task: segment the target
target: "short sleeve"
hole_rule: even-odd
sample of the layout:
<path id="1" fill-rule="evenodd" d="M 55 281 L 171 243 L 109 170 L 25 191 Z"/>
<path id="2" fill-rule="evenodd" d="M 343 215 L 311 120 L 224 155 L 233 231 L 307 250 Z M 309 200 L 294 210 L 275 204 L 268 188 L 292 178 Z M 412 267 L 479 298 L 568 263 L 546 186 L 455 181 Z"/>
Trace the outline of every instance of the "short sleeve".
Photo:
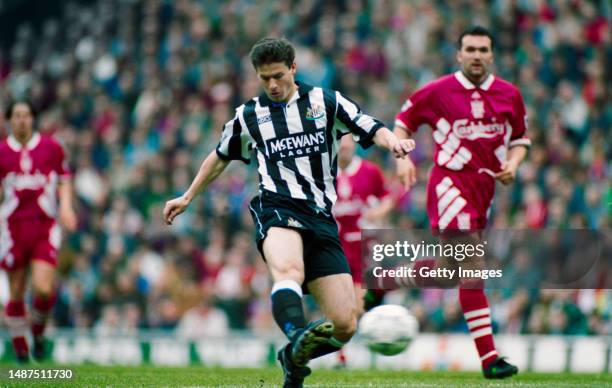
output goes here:
<path id="1" fill-rule="evenodd" d="M 524 102 L 520 93 L 517 89 L 513 102 L 514 105 L 513 114 L 511 121 L 512 132 L 510 138 L 509 147 L 519 146 L 519 145 L 528 147 L 531 145 L 531 141 L 527 136 L 527 116 Z"/>
<path id="2" fill-rule="evenodd" d="M 336 103 L 337 103 L 335 119 L 335 127 L 343 134 L 352 133 L 356 141 L 364 148 L 370 147 L 373 143 L 373 138 L 377 130 L 385 126 L 377 119 L 362 112 L 360 107 L 354 102 L 340 93 L 336 91 Z"/>
<path id="3" fill-rule="evenodd" d="M 421 125 L 426 124 L 431 124 L 431 118 L 433 114 L 431 107 L 433 104 L 429 103 L 432 93 L 432 88 L 430 83 L 417 91 L 405 101 L 395 119 L 394 125 L 403 129 L 409 132 L 416 132 Z"/>
<path id="4" fill-rule="evenodd" d="M 223 129 L 220 141 L 216 148 L 216 152 L 219 157 L 224 160 L 239 160 L 247 164 L 250 164 L 250 155 L 254 145 L 254 141 L 244 123 L 241 116 L 244 108 L 244 106 L 242 106 L 237 109 L 235 117 L 226 123 Z"/>

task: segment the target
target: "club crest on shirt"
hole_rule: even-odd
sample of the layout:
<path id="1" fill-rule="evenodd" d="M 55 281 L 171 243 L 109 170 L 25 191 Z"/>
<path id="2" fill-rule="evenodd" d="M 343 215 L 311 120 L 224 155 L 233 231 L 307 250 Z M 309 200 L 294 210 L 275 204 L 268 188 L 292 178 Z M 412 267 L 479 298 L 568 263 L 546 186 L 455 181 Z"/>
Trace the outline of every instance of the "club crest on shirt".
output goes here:
<path id="1" fill-rule="evenodd" d="M 471 97 L 472 97 L 471 104 L 471 111 L 473 118 L 478 119 L 480 119 L 484 117 L 484 111 L 485 113 L 484 105 L 484 101 L 482 101 L 480 95 L 476 92 L 474 92 Z"/>
<path id="2" fill-rule="evenodd" d="M 306 110 L 305 118 L 308 120 L 315 120 L 319 119 L 323 117 L 325 113 L 325 111 L 324 107 L 317 105 L 312 105 L 312 107 L 308 107 Z"/>
<path id="3" fill-rule="evenodd" d="M 262 117 L 258 117 L 257 120 L 258 125 L 264 124 L 264 123 L 272 121 L 271 115 L 268 114 L 268 115 Z"/>
<path id="4" fill-rule="evenodd" d="M 20 158 L 20 167 L 23 173 L 30 173 L 32 168 L 32 160 L 28 152 L 22 152 Z"/>

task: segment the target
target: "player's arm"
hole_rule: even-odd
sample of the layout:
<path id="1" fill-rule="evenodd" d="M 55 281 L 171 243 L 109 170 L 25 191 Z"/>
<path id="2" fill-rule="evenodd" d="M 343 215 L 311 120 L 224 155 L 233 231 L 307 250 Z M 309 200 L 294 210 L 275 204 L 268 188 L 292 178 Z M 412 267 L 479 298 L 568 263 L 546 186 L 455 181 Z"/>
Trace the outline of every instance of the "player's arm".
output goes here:
<path id="1" fill-rule="evenodd" d="M 184 212 L 195 196 L 212 183 L 226 168 L 230 161 L 221 159 L 218 155 L 216 149 L 207 156 L 200 166 L 199 170 L 188 189 L 182 196 L 166 202 L 163 213 L 166 224 L 171 225 L 175 217 Z"/>
<path id="2" fill-rule="evenodd" d="M 410 189 L 415 183 L 416 185 L 417 177 L 416 167 L 411 160 L 409 156 L 403 158 L 396 158 L 396 175 L 406 190 Z M 397 123 L 394 127 L 394 134 L 400 139 L 411 139 L 411 131 Z"/>
<path id="3" fill-rule="evenodd" d="M 360 107 L 356 103 L 344 96 L 340 93 L 336 91 L 336 118 L 335 122 L 338 127 L 352 133 L 360 145 L 364 148 L 368 148 L 373 143 L 392 152 L 396 158 L 404 157 L 414 149 L 414 141 L 410 139 L 400 140 L 387 128 L 377 119 L 362 112 Z"/>
<path id="4" fill-rule="evenodd" d="M 514 114 L 511 120 L 511 126 L 512 130 L 507 158 L 506 162 L 501 164 L 501 171 L 494 176 L 503 184 L 507 185 L 513 182 L 516 176 L 516 173 L 520 164 L 525 158 L 531 143 L 526 134 L 527 128 L 527 115 L 523 99 L 517 88 L 514 98 Z"/>
<path id="5" fill-rule="evenodd" d="M 171 225 L 176 216 L 184 212 L 195 196 L 211 184 L 225 169 L 231 160 L 240 160 L 247 164 L 250 163 L 250 156 L 254 141 L 245 127 L 242 123 L 241 117 L 244 107 L 244 105 L 237 109 L 235 117 L 226 123 L 222 132 L 221 139 L 216 149 L 209 154 L 202 163 L 199 170 L 188 189 L 182 196 L 166 202 L 163 213 L 166 224 Z"/>
<path id="6" fill-rule="evenodd" d="M 415 148 L 415 142 L 411 139 L 402 139 L 398 138 L 395 134 L 386 127 L 382 127 L 376 131 L 376 133 L 373 139 L 374 143 L 380 147 L 385 148 L 392 152 L 396 158 L 406 158 L 411 151 Z"/>
<path id="7" fill-rule="evenodd" d="M 71 232 L 75 230 L 78 222 L 76 214 L 73 207 L 73 187 L 71 179 L 66 177 L 61 179 L 58 185 L 59 203 L 59 216 L 62 226 L 66 229 Z"/>
<path id="8" fill-rule="evenodd" d="M 72 177 L 64 149 L 60 142 L 56 142 L 57 150 L 56 154 L 57 156 L 55 170 L 59 176 L 58 190 L 59 202 L 59 220 L 61 225 L 67 230 L 72 232 L 77 229 L 78 220 L 73 207 L 74 189 L 73 191 Z"/>
<path id="9" fill-rule="evenodd" d="M 364 217 L 368 220 L 373 222 L 384 219 L 388 216 L 391 211 L 395 206 L 395 202 L 391 195 L 386 195 L 381 201 L 378 205 L 369 209 L 364 213 Z"/>
<path id="10" fill-rule="evenodd" d="M 501 166 L 502 170 L 495 175 L 496 179 L 498 179 L 502 184 L 507 185 L 512 183 L 516 177 L 516 173 L 520 164 L 525 158 L 528 151 L 528 146 L 518 145 L 511 148 L 508 153 L 508 160 Z"/>

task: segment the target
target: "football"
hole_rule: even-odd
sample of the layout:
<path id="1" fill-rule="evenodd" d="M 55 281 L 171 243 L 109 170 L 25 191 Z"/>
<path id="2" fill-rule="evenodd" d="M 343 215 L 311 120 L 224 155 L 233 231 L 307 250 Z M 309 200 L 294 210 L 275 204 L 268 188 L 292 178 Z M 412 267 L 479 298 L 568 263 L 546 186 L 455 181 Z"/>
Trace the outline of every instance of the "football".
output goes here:
<path id="1" fill-rule="evenodd" d="M 359 334 L 371 351 L 388 356 L 396 355 L 404 351 L 418 332 L 419 326 L 418 321 L 408 309 L 398 305 L 382 305 L 374 308 L 363 315 L 359 322 Z"/>

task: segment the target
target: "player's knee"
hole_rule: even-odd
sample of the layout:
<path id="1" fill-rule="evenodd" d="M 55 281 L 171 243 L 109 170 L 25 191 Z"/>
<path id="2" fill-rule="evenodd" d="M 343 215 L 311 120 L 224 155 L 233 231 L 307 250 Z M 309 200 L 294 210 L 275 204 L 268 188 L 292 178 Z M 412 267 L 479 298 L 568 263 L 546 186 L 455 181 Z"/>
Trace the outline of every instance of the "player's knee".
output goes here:
<path id="1" fill-rule="evenodd" d="M 283 280 L 292 280 L 298 283 L 298 284 L 302 284 L 304 280 L 304 275 L 302 271 L 298 268 L 290 267 L 285 267 L 287 268 L 282 268 L 272 271 L 273 280 L 276 282 Z"/>
<path id="2" fill-rule="evenodd" d="M 33 287 L 35 296 L 42 299 L 48 299 L 52 297 L 53 295 L 54 290 L 54 286 L 50 281 L 49 283 L 45 283 L 34 285 Z"/>
<path id="3" fill-rule="evenodd" d="M 344 316 L 333 319 L 332 321 L 334 324 L 334 336 L 341 340 L 346 341 L 350 339 L 355 333 L 357 329 L 357 316 L 356 311 L 352 311 L 352 312 Z"/>

